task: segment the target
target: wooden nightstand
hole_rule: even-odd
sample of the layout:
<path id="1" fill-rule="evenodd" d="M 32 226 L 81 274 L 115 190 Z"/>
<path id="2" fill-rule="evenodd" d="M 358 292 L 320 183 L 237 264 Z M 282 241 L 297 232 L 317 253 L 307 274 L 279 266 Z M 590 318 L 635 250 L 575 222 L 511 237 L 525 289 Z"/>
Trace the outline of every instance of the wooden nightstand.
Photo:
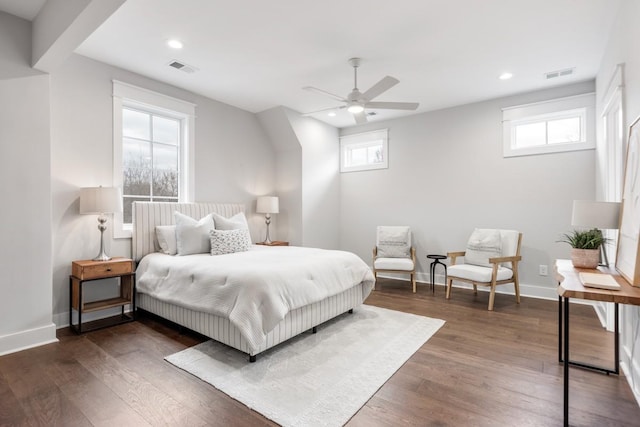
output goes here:
<path id="1" fill-rule="evenodd" d="M 273 246 L 289 246 L 289 242 L 287 241 L 273 241 L 269 243 L 261 242 L 257 242 L 256 245 Z"/>
<path id="2" fill-rule="evenodd" d="M 78 333 L 82 333 L 82 314 L 115 307 L 121 307 L 120 320 L 99 327 L 111 326 L 135 320 L 135 274 L 132 260 L 121 257 L 115 257 L 108 261 L 81 260 L 72 262 L 72 273 L 70 277 L 70 303 L 69 326 Z M 91 302 L 85 302 L 83 295 L 83 283 L 90 281 L 116 277 L 120 279 L 120 296 Z M 74 308 L 78 314 L 78 322 L 77 326 L 73 324 L 73 312 Z M 131 313 L 125 314 L 124 305 L 130 305 Z"/>

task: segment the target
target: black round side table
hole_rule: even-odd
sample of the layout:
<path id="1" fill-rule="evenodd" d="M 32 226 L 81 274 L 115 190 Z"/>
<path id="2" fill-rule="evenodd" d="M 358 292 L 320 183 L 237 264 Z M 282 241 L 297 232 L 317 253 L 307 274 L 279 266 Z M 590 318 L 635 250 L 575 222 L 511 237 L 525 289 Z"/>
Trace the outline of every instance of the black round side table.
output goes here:
<path id="1" fill-rule="evenodd" d="M 434 260 L 430 265 L 430 282 L 432 293 L 435 293 L 435 270 L 438 265 L 442 265 L 444 269 L 445 277 L 445 286 L 447 281 L 447 265 L 439 261 L 448 258 L 446 255 L 433 254 L 429 254 L 426 258 Z"/>

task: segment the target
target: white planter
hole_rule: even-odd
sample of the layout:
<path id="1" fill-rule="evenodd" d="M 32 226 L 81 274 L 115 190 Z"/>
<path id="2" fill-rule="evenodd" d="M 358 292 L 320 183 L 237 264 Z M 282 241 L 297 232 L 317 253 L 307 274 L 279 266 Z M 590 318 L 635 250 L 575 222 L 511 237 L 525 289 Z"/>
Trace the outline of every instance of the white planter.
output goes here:
<path id="1" fill-rule="evenodd" d="M 583 268 L 594 269 L 598 267 L 600 260 L 600 249 L 580 249 L 572 248 L 571 253 L 571 259 L 574 267 L 579 268 Z"/>

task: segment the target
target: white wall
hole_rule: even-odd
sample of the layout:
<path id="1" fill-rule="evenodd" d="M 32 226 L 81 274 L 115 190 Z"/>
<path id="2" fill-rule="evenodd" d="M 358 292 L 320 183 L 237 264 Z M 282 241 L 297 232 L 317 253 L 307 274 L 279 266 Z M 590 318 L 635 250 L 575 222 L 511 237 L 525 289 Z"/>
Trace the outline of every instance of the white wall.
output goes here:
<path id="1" fill-rule="evenodd" d="M 615 68 L 617 64 L 624 64 L 625 85 L 624 92 L 624 128 L 627 129 L 640 115 L 640 51 L 637 46 L 640 35 L 640 27 L 637 22 L 640 18 L 640 2 L 633 0 L 625 0 L 622 4 L 611 34 L 600 68 L 596 81 L 598 100 L 602 109 L 602 98 L 605 94 Z M 622 305 L 621 310 L 621 351 L 622 367 L 637 399 L 640 403 L 640 341 L 638 337 L 640 329 L 640 307 Z M 603 185 L 603 176 L 608 171 L 600 167 L 598 179 L 599 187 Z M 603 133 L 602 126 L 599 126 L 599 136 Z M 600 151 L 601 156 L 605 155 Z"/>
<path id="2" fill-rule="evenodd" d="M 503 158 L 502 108 L 564 96 L 594 91 L 593 81 L 579 84 L 487 101 L 343 130 L 343 135 L 384 128 L 389 128 L 389 169 L 341 174 L 341 248 L 356 253 L 370 263 L 376 225 L 408 225 L 412 227 L 414 241 L 417 251 L 422 280 L 428 280 L 427 254 L 465 249 L 468 237 L 475 227 L 518 229 L 523 233 L 521 279 L 523 294 L 554 298 L 556 284 L 551 276 L 538 276 L 538 265 L 543 264 L 551 267 L 555 259 L 568 257 L 570 247 L 555 242 L 561 233 L 569 231 L 573 199 L 593 199 L 595 156 L 594 150 L 566 153 L 508 158 Z M 503 291 L 513 291 L 512 284 L 501 287 Z"/>
<path id="3" fill-rule="evenodd" d="M 305 117 L 294 111 L 286 109 L 287 117 L 302 149 L 302 216 L 303 242 L 304 246 L 332 249 L 339 249 L 340 182 L 339 177 L 339 148 L 338 129 L 310 117 Z"/>
<path id="4" fill-rule="evenodd" d="M 267 195 L 274 195 L 279 197 L 279 213 L 272 216 L 272 222 L 270 228 L 270 236 L 272 240 L 279 240 L 288 241 L 292 245 L 302 245 L 303 239 L 302 204 L 302 149 L 290 124 L 284 109 L 279 106 L 257 113 L 258 119 L 271 144 L 275 151 L 276 159 L 276 192 Z M 264 240 L 265 232 L 264 230 L 260 240 Z"/>
<path id="5" fill-rule="evenodd" d="M 55 341 L 55 329 L 51 317 L 51 193 L 49 177 L 50 168 L 49 121 L 49 77 L 33 70 L 29 67 L 31 50 L 31 23 L 1 12 L 0 13 L 0 111 L 0 198 L 4 207 L 0 210 L 0 233 L 2 240 L 0 247 L 0 354 Z"/>
<path id="6" fill-rule="evenodd" d="M 113 159 L 112 122 L 112 78 L 191 102 L 196 104 L 195 179 L 195 200 L 245 203 L 254 241 L 260 240 L 264 225 L 262 216 L 255 214 L 255 197 L 275 191 L 275 155 L 254 114 L 78 55 L 73 55 L 61 67 L 51 74 L 51 136 L 52 140 L 51 177 L 53 204 L 53 311 L 57 325 L 66 325 L 68 313 L 68 277 L 72 260 L 93 258 L 98 253 L 99 235 L 95 216 L 82 216 L 78 214 L 79 187 L 112 184 Z M 109 220 L 105 246 L 111 256 L 130 256 L 130 239 L 111 239 L 111 225 Z M 90 298 L 101 297 L 114 292 L 116 281 L 106 281 L 92 287 Z"/>
<path id="7" fill-rule="evenodd" d="M 277 155 L 277 194 L 280 198 L 280 212 L 277 216 L 276 231 L 277 235 L 271 239 L 287 240 L 294 245 L 332 249 L 339 248 L 339 206 L 340 198 L 338 129 L 312 118 L 306 117 L 295 111 L 280 106 L 258 113 L 259 120 L 269 137 Z"/>

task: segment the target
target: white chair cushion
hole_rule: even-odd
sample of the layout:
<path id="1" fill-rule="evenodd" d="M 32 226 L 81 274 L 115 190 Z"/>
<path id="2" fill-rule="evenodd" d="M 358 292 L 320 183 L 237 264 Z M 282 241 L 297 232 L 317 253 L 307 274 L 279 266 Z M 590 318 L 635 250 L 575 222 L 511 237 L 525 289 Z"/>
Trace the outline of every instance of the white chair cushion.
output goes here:
<path id="1" fill-rule="evenodd" d="M 448 269 L 448 275 L 451 279 L 457 277 L 478 282 L 491 282 L 492 268 L 485 267 L 467 264 L 452 265 Z M 497 280 L 499 281 L 509 279 L 513 277 L 513 272 L 511 269 L 499 266 L 497 274 Z"/>
<path id="2" fill-rule="evenodd" d="M 411 240 L 411 234 L 410 227 L 406 226 L 378 226 L 377 229 L 376 244 L 379 257 L 386 258 L 400 257 L 409 258 L 410 256 Z"/>
<path id="3" fill-rule="evenodd" d="M 415 267 L 411 258 L 393 258 L 377 257 L 374 262 L 374 268 L 384 270 L 391 270 L 412 271 Z"/>

